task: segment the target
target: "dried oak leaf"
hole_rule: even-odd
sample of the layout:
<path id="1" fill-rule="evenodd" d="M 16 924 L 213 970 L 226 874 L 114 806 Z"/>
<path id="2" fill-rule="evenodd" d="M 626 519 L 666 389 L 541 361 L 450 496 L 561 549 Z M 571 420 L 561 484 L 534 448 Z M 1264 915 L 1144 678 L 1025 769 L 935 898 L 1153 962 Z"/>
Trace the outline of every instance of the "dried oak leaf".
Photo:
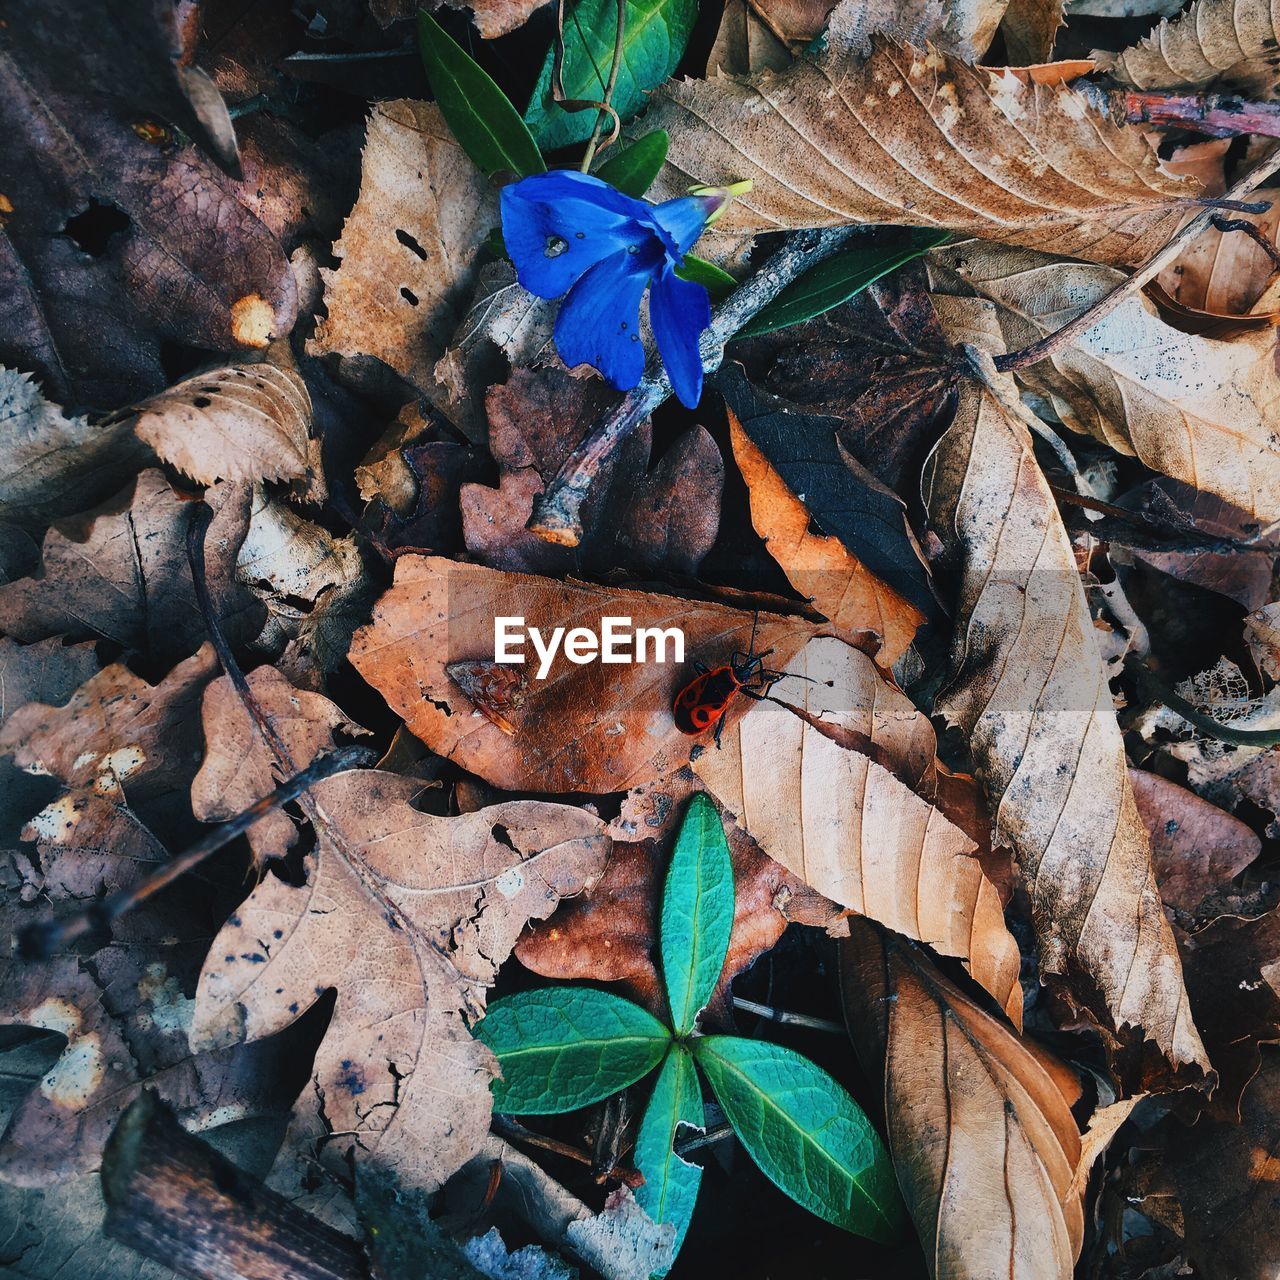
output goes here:
<path id="1" fill-rule="evenodd" d="M 312 405 L 305 383 L 295 371 L 267 362 L 251 365 L 232 365 L 207 371 L 181 381 L 138 406 L 134 431 L 160 458 L 203 485 L 222 479 L 245 481 L 322 481 L 319 441 L 311 439 Z"/>
<path id="2" fill-rule="evenodd" d="M 501 472 L 499 489 L 479 484 L 463 485 L 460 496 L 465 543 L 476 558 L 494 568 L 552 575 L 623 567 L 636 572 L 662 573 L 694 578 L 718 531 L 724 468 L 718 449 L 707 430 L 696 426 L 680 437 L 649 472 L 652 433 L 648 420 L 630 434 L 600 472 L 582 509 L 583 539 L 575 549 L 556 546 L 526 530 L 532 504 L 609 403 L 609 393 L 599 380 L 576 379 L 561 369 L 531 370 L 517 370 L 506 384 L 490 388 L 485 399 L 489 423 L 488 443 Z"/>
<path id="3" fill-rule="evenodd" d="M 1197 0 L 1175 19 L 1164 18 L 1143 40 L 1121 53 L 1094 52 L 1098 68 L 1126 85 L 1142 89 L 1192 89 L 1209 86 L 1252 92 L 1271 99 L 1280 71 L 1280 17 L 1266 0 Z"/>
<path id="4" fill-rule="evenodd" d="M 31 375 L 0 367 L 0 519 L 27 529 L 42 529 L 54 520 L 93 507 L 118 490 L 149 458 L 147 451 L 133 436 L 126 422 L 91 425 L 86 417 L 67 417 L 59 407 L 46 400 Z"/>
<path id="5" fill-rule="evenodd" d="M 442 0 L 449 8 L 469 10 L 482 39 L 489 40 L 509 33 L 524 25 L 532 15 L 546 4 L 549 0 Z M 417 0 L 372 0 L 375 12 L 380 8 L 391 8 L 405 16 L 412 16 L 418 7 Z"/>
<path id="6" fill-rule="evenodd" d="M 802 56 L 780 74 L 765 72 L 749 80 L 673 81 L 656 90 L 644 124 L 671 135 L 667 164 L 652 193 L 655 198 L 676 195 L 694 181 L 753 180 L 753 190 L 733 202 L 717 229 L 737 236 L 791 228 L 867 222 L 942 227 L 1107 262 L 1136 263 L 1164 241 L 1186 215 L 1185 200 L 1199 194 L 1196 185 L 1168 177 L 1140 132 L 1115 126 L 1069 87 L 1026 83 L 1010 72 L 979 69 L 933 49 L 924 52 L 877 36 L 866 61 L 849 42 L 861 6 L 847 0 L 833 12 L 825 53 Z"/>
<path id="7" fill-rule="evenodd" d="M 432 1189 L 463 1165 L 483 1143 L 489 1122 L 491 1057 L 468 1033 L 468 1023 L 483 1013 L 485 993 L 528 919 L 548 915 L 563 895 L 579 893 L 603 871 L 610 843 L 599 820 L 577 808 L 534 802 L 512 802 L 453 818 L 431 816 L 412 807 L 421 784 L 379 771 L 342 774 L 313 788 L 318 844 L 305 886 L 294 887 L 268 875 L 224 926 L 211 948 L 197 990 L 192 1045 L 259 1039 L 289 1025 L 331 987 L 338 997 L 298 1120 L 317 1106 L 330 1133 L 324 1156 L 332 1160 L 373 1158 L 393 1168 L 408 1187 Z"/>
<path id="8" fill-rule="evenodd" d="M 207 943 L 209 895 L 207 885 L 190 884 L 152 899 L 117 924 L 114 939 L 88 956 L 65 954 L 44 962 L 23 961 L 6 946 L 0 965 L 0 1014 L 5 1022 L 55 1032 L 67 1038 L 59 1059 L 17 1107 L 0 1142 L 0 1179 L 23 1186 L 46 1186 L 95 1166 L 117 1118 L 144 1083 L 153 1088 L 195 1124 L 232 1113 L 245 1117 L 287 1107 L 285 1066 L 276 1043 L 193 1056 L 186 1039 L 194 1005 L 190 997 Z M 22 838 L 36 842 L 36 856 L 14 860 L 21 878 L 4 886 L 0 931 L 10 940 L 28 922 L 77 910 L 84 900 L 127 886 L 168 859 L 168 853 L 130 811 L 91 790 L 68 790 L 32 819 Z"/>
<path id="9" fill-rule="evenodd" d="M 360 194 L 333 249 L 339 267 L 322 269 L 327 311 L 307 349 L 313 353 L 375 356 L 424 392 L 434 384 L 432 371 L 460 317 L 473 283 L 475 262 L 483 243 L 487 218 L 496 224 L 496 201 L 484 177 L 459 146 L 434 103 L 399 100 L 378 104 L 369 116 Z"/>
<path id="10" fill-rule="evenodd" d="M 995 819 L 995 839 L 1018 857 L 1030 901 L 1043 975 L 1060 975 L 1075 985 L 1075 999 L 1134 1056 L 1151 1043 L 1175 1068 L 1208 1066 L 1188 1005 L 1178 955 L 1152 873 L 1150 846 L 1133 794 L 1107 676 L 1068 538 L 1047 483 L 1039 469 L 1011 381 L 991 374 L 997 392 L 970 382 L 961 386 L 956 420 L 932 455 L 923 486 L 931 525 L 943 545 L 944 564 L 959 580 L 952 680 L 937 709 L 966 733 Z"/>
<path id="11" fill-rule="evenodd" d="M 133 486 L 75 521 L 60 522 L 44 536 L 40 575 L 0 586 L 0 630 L 26 643 L 59 634 L 73 639 L 102 638 L 160 660 L 186 657 L 202 643 L 208 631 L 196 600 L 186 548 L 186 532 L 193 504 L 174 491 L 160 470 L 148 470 L 138 476 Z M 207 496 L 216 513 L 207 535 L 209 587 L 221 621 L 233 640 L 252 636 L 261 628 L 261 606 L 232 578 L 236 553 L 249 519 L 249 491 L 221 485 Z"/>
<path id="12" fill-rule="evenodd" d="M 783 670 L 795 680 L 784 680 L 722 737 L 723 750 L 705 752 L 692 766 L 701 781 L 764 852 L 813 889 L 855 913 L 872 918 L 961 959 L 1017 1025 L 1021 1025 L 1022 998 L 1018 946 L 1004 925 L 1000 892 L 985 873 L 974 841 L 947 817 L 929 788 L 935 772 L 933 732 L 926 717 L 883 681 L 865 654 L 831 637 L 812 640 Z M 916 773 L 918 790 L 902 778 Z"/>
<path id="13" fill-rule="evenodd" d="M 734 457 L 748 490 L 753 525 L 787 576 L 792 587 L 828 619 L 834 632 L 851 644 L 867 649 L 886 670 L 898 661 L 909 647 L 925 615 L 867 569 L 838 538 L 812 531 L 813 520 L 806 505 L 789 487 L 740 424 L 732 409 L 727 409 Z"/>
<path id="14" fill-rule="evenodd" d="M 554 793 L 620 791 L 674 771 L 687 761 L 694 741 L 677 730 L 670 711 L 675 694 L 693 678 L 692 662 L 720 663 L 751 644 L 755 614 L 720 605 L 656 594 L 521 575 L 429 557 L 405 555 L 396 559 L 394 583 L 375 605 L 372 622 L 355 634 L 350 655 L 353 665 L 429 748 L 499 788 Z M 445 669 L 452 662 L 494 658 L 496 616 L 519 615 L 548 637 L 556 626 L 588 627 L 599 634 L 603 616 L 630 617 L 634 628 L 679 628 L 684 634 L 685 662 L 655 660 L 619 665 L 573 665 L 560 654 L 545 680 L 536 679 L 537 661 L 526 646 L 527 697 L 508 717 L 516 730 L 511 735 L 472 707 Z M 785 663 L 815 631 L 815 623 L 761 613 L 755 635 L 756 651 L 773 650 L 772 662 Z M 730 706 L 731 720 L 742 709 Z"/>
<path id="15" fill-rule="evenodd" d="M 1152 469 L 1219 496 L 1265 524 L 1280 518 L 1280 450 L 1276 446 L 1274 420 L 1280 409 L 1280 377 L 1275 364 L 1276 335 L 1271 329 L 1242 333 L 1227 342 L 1185 333 L 1164 323 L 1149 300 L 1137 295 L 1126 300 L 1071 347 L 1020 372 L 1019 380 L 1027 389 L 1045 397 L 1066 425 L 1140 461 Z M 948 336 L 994 351 L 1022 349 L 1059 328 L 1122 282 L 1123 274 L 1102 266 L 1064 262 L 1044 254 L 970 242 L 932 251 L 928 257 L 934 306 Z"/>
<path id="16" fill-rule="evenodd" d="M 231 681 L 223 675 L 204 689 L 201 712 L 206 753 L 191 786 L 192 811 L 201 821 L 214 822 L 232 818 L 272 790 L 282 778 L 272 754 Z M 259 667 L 247 676 L 249 688 L 269 724 L 290 754 L 287 773 L 302 771 L 322 751 L 334 745 L 334 733 L 359 734 L 366 733 L 324 695 L 294 688 L 274 667 Z M 246 834 L 259 865 L 274 857 L 283 857 L 294 844 L 298 833 L 291 817 L 277 808 L 251 826 Z"/>
<path id="17" fill-rule="evenodd" d="M 1070 1107 L 1078 1088 L 1070 1072 L 1020 1038 L 940 975 L 920 949 L 866 922 L 854 920 L 849 941 L 841 943 L 842 990 L 855 1044 L 870 1073 L 883 1072 L 889 1143 L 902 1193 L 916 1226 L 933 1278 L 1007 1276 L 1027 1280 L 1069 1280 L 1081 1248 L 1084 1226 L 1082 1187 L 1077 1184 L 1077 1166 L 1100 1153 L 1092 1148 L 1086 1155 Z"/>

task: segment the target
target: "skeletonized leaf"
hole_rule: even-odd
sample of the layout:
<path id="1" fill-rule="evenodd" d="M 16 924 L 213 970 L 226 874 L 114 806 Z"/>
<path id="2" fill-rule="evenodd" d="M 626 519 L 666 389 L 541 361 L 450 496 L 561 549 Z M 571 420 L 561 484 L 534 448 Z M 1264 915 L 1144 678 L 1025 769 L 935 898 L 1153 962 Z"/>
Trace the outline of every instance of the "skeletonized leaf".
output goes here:
<path id="1" fill-rule="evenodd" d="M 529 917 L 550 914 L 562 894 L 578 892 L 602 871 L 610 845 L 597 818 L 567 806 L 530 802 L 503 804 L 451 819 L 415 810 L 418 781 L 380 771 L 344 773 L 312 790 L 321 818 L 317 854 L 305 885 L 297 888 L 268 875 L 215 937 L 200 978 L 192 1034 L 193 1046 L 258 1039 L 290 1024 L 332 987 L 338 992 L 332 1019 L 314 1062 L 312 1085 L 294 1113 L 301 1127 L 320 1105 L 332 1138 L 323 1146 L 326 1158 L 373 1158 L 393 1168 L 405 1186 L 432 1188 L 472 1157 L 485 1138 L 490 1111 L 491 1056 L 467 1031 L 467 1020 L 481 1014 L 486 990 Z"/>
<path id="2" fill-rule="evenodd" d="M 671 140 L 667 166 L 658 181 L 654 197 L 675 195 L 692 181 L 753 180 L 753 190 L 733 201 L 716 230 L 739 235 L 790 228 L 872 222 L 941 227 L 1108 262 L 1136 262 L 1164 241 L 1189 211 L 1183 202 L 1199 193 L 1194 185 L 1169 178 L 1139 132 L 1112 125 L 1071 88 L 1025 82 L 1014 74 L 976 68 L 933 50 L 925 52 L 878 38 L 865 62 L 849 48 L 847 24 L 856 17 L 857 5 L 847 4 L 834 13 L 826 53 L 802 57 L 780 74 L 765 73 L 750 80 L 673 81 L 655 93 L 645 127 L 665 129 Z"/>
<path id="3" fill-rule="evenodd" d="M 1138 1051 L 1150 1040 L 1173 1066 L 1208 1067 L 1188 1004 L 1178 955 L 1151 870 L 1149 841 L 1135 802 L 1107 677 L 1066 532 L 1017 410 L 1017 393 L 1004 378 L 1001 398 L 972 382 L 961 385 L 956 421 L 936 447 L 925 473 L 924 490 L 931 525 L 944 545 L 946 565 L 960 576 L 953 678 L 938 708 L 967 734 L 996 820 L 996 840 L 1013 848 L 1023 869 L 1044 975 L 1084 974 L 1075 998 L 1125 1047 Z"/>
<path id="4" fill-rule="evenodd" d="M 1011 1031 L 945 980 L 918 948 L 863 922 L 853 921 L 850 940 L 841 943 L 841 982 L 855 1043 L 870 1073 L 883 1072 L 888 1135 L 899 1182 L 935 1280 L 965 1280 L 998 1275 L 1016 1280 L 1069 1280 L 1083 1238 L 1083 1199 L 1072 1181 L 1081 1158 L 1081 1139 L 1060 1081 L 1047 1068 L 1044 1053 L 1034 1053 Z"/>
<path id="5" fill-rule="evenodd" d="M 304 382 L 296 372 L 266 362 L 254 365 L 234 365 L 216 369 L 183 380 L 137 407 L 136 434 L 164 460 L 203 485 L 219 480 L 312 480 L 319 472 L 318 443 L 309 439 L 313 406 Z"/>
<path id="6" fill-rule="evenodd" d="M 1099 70 L 1107 72 L 1121 82 L 1142 89 L 1189 89 L 1210 86 L 1256 92 L 1267 98 L 1273 97 L 1280 61 L 1276 51 L 1280 40 L 1280 14 L 1268 0 L 1197 0 L 1183 13 L 1173 19 L 1165 18 L 1137 44 L 1118 54 L 1104 52 L 1094 53 Z"/>
<path id="7" fill-rule="evenodd" d="M 1226 342 L 1184 332 L 1165 324 L 1148 299 L 1132 296 L 1067 350 L 1019 372 L 1020 382 L 1048 399 L 1065 424 L 1123 453 L 1136 455 L 1146 466 L 1219 496 L 1265 523 L 1280 517 L 1280 456 L 1274 423 L 1280 410 L 1280 378 L 1275 365 L 1275 331 L 1269 328 L 1243 333 Z M 1063 262 L 1039 253 L 972 243 L 933 250 L 929 257 L 935 311 L 952 340 L 971 341 L 988 350 L 1018 350 L 1053 332 L 1114 288 L 1125 277 L 1107 267 Z"/>
<path id="8" fill-rule="evenodd" d="M 984 873 L 973 840 L 936 805 L 901 779 L 915 772 L 915 786 L 924 791 L 923 776 L 934 767 L 932 733 L 927 720 L 899 693 L 884 683 L 867 656 L 835 639 L 814 639 L 784 670 L 798 679 L 784 679 L 735 726 L 723 733 L 722 750 L 705 752 L 693 766 L 699 777 L 766 853 L 826 897 L 961 959 L 1017 1025 L 1021 1022 L 1020 958 L 1016 943 L 1005 927 L 999 891 Z"/>

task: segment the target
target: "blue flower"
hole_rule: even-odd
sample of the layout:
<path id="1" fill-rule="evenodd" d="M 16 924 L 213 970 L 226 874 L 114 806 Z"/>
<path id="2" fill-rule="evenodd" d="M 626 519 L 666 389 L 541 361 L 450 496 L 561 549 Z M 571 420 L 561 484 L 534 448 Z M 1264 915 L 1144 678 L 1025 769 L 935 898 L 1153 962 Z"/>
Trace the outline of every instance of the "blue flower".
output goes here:
<path id="1" fill-rule="evenodd" d="M 567 367 L 586 363 L 598 369 L 617 391 L 633 389 L 643 374 L 645 355 L 639 331 L 640 304 L 650 285 L 650 323 L 677 398 L 690 409 L 698 405 L 704 377 L 698 339 L 710 323 L 710 304 L 705 286 L 683 280 L 676 274 L 685 254 L 728 199 L 728 190 L 691 195 L 652 205 L 625 195 L 596 177 L 569 170 L 556 170 L 526 178 L 501 190 L 502 235 L 522 285 L 537 296 L 551 299 L 566 295 L 553 329 L 556 348 Z"/>

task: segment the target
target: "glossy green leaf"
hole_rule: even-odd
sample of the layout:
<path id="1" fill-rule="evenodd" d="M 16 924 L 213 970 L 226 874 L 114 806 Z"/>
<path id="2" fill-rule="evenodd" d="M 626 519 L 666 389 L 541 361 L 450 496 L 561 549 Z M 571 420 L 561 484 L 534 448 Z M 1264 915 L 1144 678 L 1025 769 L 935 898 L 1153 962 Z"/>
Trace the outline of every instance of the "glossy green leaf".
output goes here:
<path id="1" fill-rule="evenodd" d="M 679 830 L 666 877 L 660 920 L 660 948 L 662 969 L 675 1033 L 684 1036 L 693 1030 L 698 1016 L 711 997 L 724 964 L 734 917 L 734 878 L 727 841 L 716 806 L 704 792 L 692 797 Z"/>
<path id="2" fill-rule="evenodd" d="M 492 1083 L 495 1111 L 510 1114 L 552 1114 L 578 1109 L 617 1093 L 642 1077 L 660 1063 L 670 1044 L 670 1030 L 646 1011 L 620 997 L 588 988 L 557 987 L 523 993 L 495 1001 L 473 1034 L 496 1054 L 502 1075 Z"/>
<path id="3" fill-rule="evenodd" d="M 808 320 L 847 301 L 876 281 L 942 243 L 949 235 L 948 231 L 918 230 L 911 233 L 909 243 L 893 248 L 854 247 L 837 254 L 809 270 L 785 289 L 738 332 L 737 338 L 756 336 Z"/>
<path id="4" fill-rule="evenodd" d="M 432 92 L 451 131 L 464 151 L 488 177 L 504 171 L 524 176 L 545 171 L 545 163 L 529 129 L 502 90 L 474 60 L 452 39 L 426 10 L 418 10 L 419 47 Z"/>
<path id="5" fill-rule="evenodd" d="M 646 1181 L 634 1192 L 638 1203 L 655 1222 L 673 1224 L 676 1230 L 673 1257 L 679 1252 L 693 1215 L 702 1175 L 701 1168 L 680 1158 L 673 1150 L 679 1127 L 685 1125 L 700 1129 L 706 1126 L 701 1092 L 693 1059 L 682 1045 L 676 1044 L 667 1056 L 639 1127 L 633 1156 L 635 1165 Z"/>
<path id="6" fill-rule="evenodd" d="M 624 52 L 612 104 L 624 122 L 646 105 L 646 92 L 671 76 L 682 56 L 697 16 L 697 0 L 626 0 Z M 607 82 L 615 43 L 617 13 L 615 0 L 568 0 L 564 29 L 563 85 L 567 99 L 602 100 Z M 551 91 L 553 55 L 550 49 L 524 118 L 544 151 L 585 141 L 591 134 L 597 114 L 594 110 L 568 111 L 555 102 Z"/>
<path id="7" fill-rule="evenodd" d="M 718 302 L 736 289 L 738 282 L 721 268 L 692 254 L 686 254 L 682 266 L 675 272 L 680 278 L 705 285 L 713 302 Z"/>
<path id="8" fill-rule="evenodd" d="M 816 1215 L 851 1232 L 884 1242 L 897 1238 L 906 1222 L 891 1162 L 883 1143 L 863 1111 L 835 1079 L 800 1054 L 776 1045 L 728 1036 L 711 1036 L 692 1041 L 694 1054 L 735 1132 L 758 1166 L 781 1190 Z"/>
<path id="9" fill-rule="evenodd" d="M 665 160 L 669 144 L 669 137 L 665 131 L 657 130 L 645 135 L 613 156 L 595 170 L 595 176 L 613 185 L 617 190 L 636 198 L 642 197 L 656 178 Z"/>

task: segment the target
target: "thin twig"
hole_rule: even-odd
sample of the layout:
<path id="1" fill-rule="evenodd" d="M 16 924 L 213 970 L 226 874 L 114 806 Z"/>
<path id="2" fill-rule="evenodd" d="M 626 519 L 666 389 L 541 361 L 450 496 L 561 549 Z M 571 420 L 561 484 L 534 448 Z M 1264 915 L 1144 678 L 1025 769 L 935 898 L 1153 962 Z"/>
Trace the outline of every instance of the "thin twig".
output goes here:
<path id="1" fill-rule="evenodd" d="M 1223 202 L 1215 201 L 1212 206 L 1205 208 L 1175 233 L 1165 245 L 1151 256 L 1117 287 L 1060 329 L 1024 349 L 994 357 L 995 368 L 1002 372 L 1021 369 L 1057 355 L 1099 324 L 1126 300 L 1135 294 L 1175 259 L 1187 244 L 1209 226 Z M 1280 147 L 1253 165 L 1223 198 L 1234 202 L 1254 189 L 1280 168 Z"/>
<path id="2" fill-rule="evenodd" d="M 492 1132 L 507 1141 L 533 1145 L 590 1167 L 593 1162 L 592 1156 L 571 1145 L 532 1131 L 512 1117 L 495 1113 L 492 1117 L 490 1127 Z"/>
<path id="3" fill-rule="evenodd" d="M 1182 95 L 1124 90 L 1112 94 L 1120 116 L 1129 124 L 1146 123 L 1187 130 L 1218 138 L 1248 135 L 1280 137 L 1280 103 L 1244 100 L 1238 95 L 1210 93 Z"/>
<path id="4" fill-rule="evenodd" d="M 348 746 L 323 756 L 228 821 L 208 831 L 190 847 L 133 884 L 94 903 L 65 920 L 33 923 L 19 933 L 21 955 L 30 960 L 46 960 L 86 933 L 109 928 L 111 923 L 206 860 L 267 814 L 299 798 L 307 789 L 340 772 L 370 764 L 376 754 L 364 746 Z"/>
<path id="5" fill-rule="evenodd" d="M 545 541 L 576 547 L 582 538 L 579 510 L 602 463 L 643 420 L 651 415 L 672 393 L 671 381 L 656 357 L 637 386 L 617 402 L 597 423 L 561 467 L 542 495 L 535 499 L 527 527 Z M 764 266 L 724 301 L 714 312 L 711 325 L 702 335 L 701 350 L 704 372 L 713 372 L 721 366 L 725 345 L 741 327 L 801 274 L 838 251 L 868 228 L 842 227 L 793 233 Z"/>
<path id="6" fill-rule="evenodd" d="M 694 1151 L 704 1148 L 724 1139 L 733 1136 L 734 1131 L 730 1125 L 726 1123 L 721 1125 L 713 1126 L 702 1132 L 696 1133 L 685 1139 L 676 1141 L 673 1145 L 673 1151 L 679 1157 L 684 1158 Z"/>
<path id="7" fill-rule="evenodd" d="M 557 30 L 553 45 L 553 60 L 551 82 L 553 100 L 565 110 L 575 112 L 591 109 L 608 114 L 613 117 L 614 125 L 610 138 L 611 142 L 620 130 L 620 119 L 608 100 L 576 99 L 567 97 L 563 82 L 565 0 L 557 0 L 556 9 Z"/>
<path id="8" fill-rule="evenodd" d="M 620 131 L 620 118 L 611 105 L 623 58 L 627 0 L 616 0 L 616 20 L 615 41 L 610 71 L 603 98 L 604 108 L 598 114 L 580 168 L 582 173 L 588 173 L 598 150 L 604 150 L 616 140 Z M 606 117 L 611 115 L 613 123 L 609 137 L 601 143 L 600 138 Z"/>
<path id="9" fill-rule="evenodd" d="M 1233 745 L 1259 747 L 1280 746 L 1280 730 L 1252 730 L 1236 729 L 1220 722 L 1205 714 L 1159 679 L 1142 663 L 1134 658 L 1125 662 L 1125 668 L 1134 678 L 1142 695 L 1152 701 L 1161 703 L 1177 713 L 1183 719 L 1207 736 Z"/>
<path id="10" fill-rule="evenodd" d="M 733 995 L 731 1002 L 734 1007 L 782 1025 L 790 1025 L 843 1036 L 847 1034 L 847 1029 L 844 1024 L 831 1020 L 779 1009 Z"/>

